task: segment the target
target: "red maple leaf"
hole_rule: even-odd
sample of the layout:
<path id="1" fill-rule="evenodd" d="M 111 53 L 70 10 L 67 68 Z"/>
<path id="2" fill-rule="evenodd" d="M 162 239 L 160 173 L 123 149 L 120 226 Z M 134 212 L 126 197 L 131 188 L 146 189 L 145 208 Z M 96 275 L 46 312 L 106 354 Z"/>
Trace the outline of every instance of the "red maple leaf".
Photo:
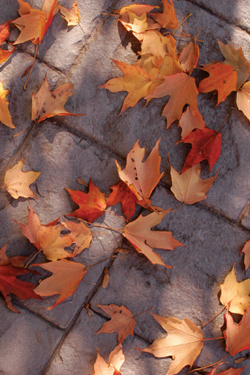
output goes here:
<path id="1" fill-rule="evenodd" d="M 37 272 L 22 268 L 15 267 L 9 264 L 10 265 L 0 265 L 0 290 L 7 304 L 8 308 L 14 312 L 21 313 L 12 305 L 11 300 L 10 293 L 14 294 L 18 297 L 26 300 L 29 298 L 34 298 L 42 300 L 43 299 L 33 291 L 34 285 L 31 283 L 17 279 L 16 276 L 26 274 L 30 272 L 37 273 Z"/>
<path id="2" fill-rule="evenodd" d="M 128 220 L 132 217 L 135 212 L 135 206 L 138 201 L 137 197 L 133 193 L 129 187 L 122 180 L 118 183 L 110 187 L 113 191 L 112 192 L 109 196 L 107 200 L 107 207 L 115 205 L 118 203 L 122 203 L 122 210 L 127 220 Z"/>
<path id="3" fill-rule="evenodd" d="M 192 143 L 192 148 L 187 156 L 185 163 L 182 169 L 181 173 L 183 173 L 194 165 L 199 163 L 204 160 L 208 161 L 210 169 L 211 170 L 213 166 L 219 157 L 221 148 L 221 133 L 206 127 L 207 128 L 201 129 L 196 129 L 191 133 L 179 142 L 182 143 Z"/>
<path id="4" fill-rule="evenodd" d="M 100 192 L 97 186 L 96 187 L 90 178 L 89 185 L 89 192 L 85 193 L 81 191 L 76 190 L 66 189 L 69 193 L 72 199 L 72 200 L 80 207 L 73 212 L 68 216 L 74 216 L 78 218 L 92 222 L 103 214 L 103 212 L 107 206 L 105 199 L 105 194 Z"/>

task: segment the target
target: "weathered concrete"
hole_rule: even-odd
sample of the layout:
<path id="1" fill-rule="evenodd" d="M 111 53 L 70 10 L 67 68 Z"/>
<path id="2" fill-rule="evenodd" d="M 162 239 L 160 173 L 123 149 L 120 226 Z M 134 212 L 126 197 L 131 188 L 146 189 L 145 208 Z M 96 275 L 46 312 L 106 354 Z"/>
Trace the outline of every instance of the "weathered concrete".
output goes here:
<path id="1" fill-rule="evenodd" d="M 170 191 L 171 182 L 167 155 L 170 154 L 171 164 L 180 172 L 189 149 L 189 145 L 176 144 L 180 138 L 180 129 L 174 123 L 167 131 L 165 118 L 160 115 L 168 98 L 151 100 L 145 108 L 143 100 L 119 116 L 126 92 L 114 93 L 99 87 L 111 78 L 122 75 L 110 58 L 133 64 L 137 59 L 135 41 L 123 30 L 116 17 L 107 15 L 134 1 L 90 1 L 78 0 L 82 23 L 69 29 L 60 14 L 56 15 L 38 50 L 38 55 L 26 91 L 22 88 L 26 78 L 20 76 L 32 62 L 35 46 L 30 42 L 19 45 L 7 63 L 0 68 L 0 80 L 4 80 L 4 88 L 11 90 L 7 98 L 15 129 L 10 129 L 0 124 L 0 175 L 3 182 L 5 171 L 24 157 L 24 170 L 42 171 L 41 175 L 31 187 L 38 199 L 29 199 L 43 225 L 77 209 L 65 188 L 88 191 L 75 180 L 79 177 L 88 183 L 90 177 L 102 192 L 109 194 L 109 187 L 119 181 L 115 159 L 124 167 L 126 156 L 138 139 L 141 147 L 145 147 L 147 156 L 160 137 L 161 170 L 165 175 L 152 197 L 152 203 L 165 209 L 178 209 L 168 214 L 155 230 L 170 230 L 176 239 L 185 245 L 172 251 L 156 250 L 167 265 L 173 265 L 172 269 L 150 263 L 144 255 L 138 253 L 118 232 L 92 226 L 93 238 L 91 245 L 74 259 L 88 267 L 114 254 L 114 250 L 121 246 L 128 250 L 89 269 L 74 294 L 50 311 L 43 309 L 55 303 L 57 296 L 47 297 L 43 301 L 33 300 L 24 301 L 12 296 L 12 302 L 21 310 L 21 315 L 9 311 L 0 295 L 1 324 L 0 329 L 0 373 L 4 375 L 65 375 L 92 375 L 97 348 L 106 361 L 117 342 L 117 333 L 95 335 L 107 317 L 97 305 L 113 303 L 126 306 L 135 315 L 153 307 L 153 312 L 166 317 L 187 318 L 200 326 L 209 319 L 221 308 L 218 297 L 220 286 L 235 262 L 238 282 L 250 276 L 250 271 L 243 273 L 243 256 L 238 257 L 239 252 L 250 237 L 249 121 L 235 106 L 235 92 L 216 108 L 217 96 L 211 93 L 198 95 L 198 105 L 207 126 L 222 132 L 222 153 L 209 175 L 207 163 L 202 163 L 202 178 L 219 173 L 206 199 L 198 204 L 181 206 Z M 199 34 L 200 66 L 213 60 L 224 61 L 216 39 L 242 49 L 246 57 L 250 60 L 248 6 L 243 0 L 232 1 L 174 0 L 178 21 L 182 21 L 188 14 L 193 13 L 180 27 L 180 31 L 193 36 Z M 156 338 L 166 336 L 165 332 L 148 312 L 136 318 L 135 336 L 126 338 L 123 345 L 126 360 L 122 368 L 122 375 L 142 374 L 149 375 L 165 375 L 172 358 L 155 359 L 153 355 L 135 350 L 145 348 Z M 14 221 L 26 224 L 29 206 L 27 199 L 14 200 L 1 187 L 0 202 L 0 247 L 8 241 L 8 255 L 30 255 L 36 249 L 23 235 L 20 227 Z M 69 81 L 74 84 L 73 95 L 67 101 L 66 110 L 75 113 L 87 113 L 82 117 L 54 117 L 38 125 L 31 122 L 31 97 L 41 86 L 46 73 L 51 90 Z M 194 368 L 208 365 L 226 356 L 224 340 L 206 341 L 201 354 L 195 362 Z M 120 204 L 108 209 L 95 223 L 121 230 L 126 223 L 113 214 L 122 215 Z M 3 0 L 1 4 L 0 24 L 18 17 L 18 2 L 14 0 Z M 220 315 L 204 328 L 204 338 L 220 337 L 224 314 Z M 244 357 L 247 351 L 228 359 L 229 364 L 220 367 L 220 371 L 226 370 L 228 366 L 241 367 L 247 364 L 247 360 L 239 364 L 234 363 L 235 358 Z M 43 270 L 36 268 L 42 275 L 27 275 L 26 279 L 37 285 L 39 279 L 49 275 Z M 105 290 L 101 287 L 104 267 L 109 267 L 110 282 Z M 188 43 L 189 39 L 177 36 L 178 53 Z M 43 0 L 27 0 L 34 8 L 41 9 Z M 198 82 L 206 74 L 197 69 L 194 74 Z M 13 28 L 8 39 L 13 42 L 19 32 Z M 138 1 L 161 6 L 161 0 Z M 72 0 L 61 0 L 60 4 L 71 8 Z M 45 262 L 45 257 L 40 253 L 34 262 Z M 91 308 L 89 317 L 85 308 L 87 302 Z M 211 370 L 203 369 L 198 374 L 206 374 Z M 249 371 L 246 367 L 241 375 L 247 375 Z M 178 374 L 188 374 L 186 368 Z M 227 113 L 226 123 L 221 126 Z M 143 210 L 138 207 L 137 214 Z"/>

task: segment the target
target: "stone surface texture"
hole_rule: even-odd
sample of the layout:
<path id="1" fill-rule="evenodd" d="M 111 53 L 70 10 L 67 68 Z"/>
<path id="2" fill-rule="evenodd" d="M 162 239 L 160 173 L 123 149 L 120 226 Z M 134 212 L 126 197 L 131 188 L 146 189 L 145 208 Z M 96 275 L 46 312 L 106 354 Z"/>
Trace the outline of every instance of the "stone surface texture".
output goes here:
<path id="1" fill-rule="evenodd" d="M 35 248 L 23 234 L 18 223 L 27 224 L 30 204 L 43 225 L 55 220 L 69 220 L 69 214 L 77 208 L 66 189 L 80 190 L 87 193 L 88 189 L 79 179 L 88 184 L 90 179 L 108 197 L 111 186 L 120 181 L 115 161 L 125 168 L 127 155 L 138 139 L 147 157 L 160 137 L 159 151 L 163 176 L 152 196 L 152 205 L 171 210 L 154 230 L 170 231 L 175 239 L 184 245 L 172 250 L 155 249 L 170 268 L 152 264 L 123 237 L 122 232 L 125 225 L 120 204 L 109 207 L 92 225 L 86 224 L 94 235 L 90 246 L 73 259 L 89 268 L 74 294 L 51 310 L 46 309 L 57 301 L 58 295 L 44 297 L 42 301 L 34 299 L 23 300 L 11 295 L 11 299 L 20 314 L 10 311 L 0 293 L 0 375 L 93 375 L 97 349 L 108 363 L 109 353 L 117 346 L 117 333 L 96 334 L 110 317 L 97 305 L 114 304 L 128 308 L 136 318 L 134 336 L 128 336 L 122 344 L 126 360 L 121 369 L 121 375 L 166 375 L 173 359 L 169 357 L 158 359 L 152 355 L 141 351 L 156 339 L 167 335 L 150 313 L 182 320 L 187 318 L 200 327 L 222 308 L 219 301 L 220 286 L 236 261 L 235 269 L 238 282 L 250 277 L 249 269 L 244 275 L 243 255 L 239 256 L 239 252 L 250 237 L 250 122 L 236 106 L 235 92 L 217 107 L 217 93 L 199 94 L 198 106 L 207 126 L 222 133 L 221 155 L 210 173 L 206 162 L 202 162 L 202 178 L 213 176 L 220 170 L 206 200 L 192 205 L 182 205 L 172 195 L 168 154 L 172 165 L 180 172 L 190 147 L 179 143 L 181 130 L 175 121 L 166 131 L 166 120 L 161 114 L 168 98 L 153 99 L 146 105 L 143 99 L 119 116 L 126 92 L 112 93 L 100 86 L 110 79 L 122 74 L 111 58 L 133 65 L 137 60 L 138 43 L 121 26 L 112 12 L 124 6 L 134 4 L 134 0 L 78 0 L 81 22 L 76 27 L 69 27 L 58 12 L 39 47 L 27 89 L 23 89 L 26 78 L 21 75 L 32 63 L 36 47 L 30 42 L 18 45 L 8 61 L 0 67 L 0 78 L 5 88 L 10 90 L 7 100 L 15 129 L 10 129 L 0 123 L 0 177 L 3 185 L 5 173 L 19 161 L 24 160 L 23 171 L 40 171 L 41 175 L 30 187 L 38 199 L 13 199 L 2 185 L 0 189 L 0 247 L 7 243 L 7 256 L 34 254 Z M 242 48 L 246 58 L 250 59 L 249 45 L 250 41 L 249 0 L 173 0 L 178 20 L 181 24 L 176 34 L 178 54 L 190 40 L 185 35 L 198 36 L 200 49 L 199 68 L 213 60 L 224 61 L 217 40 Z M 37 124 L 31 121 L 32 94 L 37 93 L 46 75 L 51 91 L 60 85 L 70 82 L 75 86 L 65 106 L 66 111 L 86 115 L 77 117 L 55 116 Z M 204 341 L 204 347 L 192 368 L 207 367 L 226 356 L 225 340 Z M 1 0 L 0 24 L 18 17 L 18 0 Z M 228 357 L 220 370 L 250 366 L 247 349 L 233 357 Z M 222 313 L 202 329 L 205 338 L 221 337 L 224 318 Z M 42 279 L 51 275 L 37 265 L 34 269 L 40 273 L 26 275 L 21 278 L 37 285 Z M 161 0 L 138 0 L 139 5 L 145 3 L 162 7 Z M 27 0 L 32 7 L 41 9 L 44 0 Z M 149 211 L 137 205 L 134 219 L 140 215 L 148 215 Z M 14 42 L 19 32 L 12 27 L 8 41 Z M 105 289 L 102 285 L 105 269 L 108 268 L 109 282 Z M 35 264 L 46 262 L 45 256 L 40 252 L 34 260 Z M 197 82 L 206 75 L 197 68 L 194 73 Z M 207 375 L 212 368 L 203 368 L 193 374 Z M 74 0 L 61 0 L 60 4 L 70 8 Z M 186 375 L 190 369 L 186 366 L 178 375 Z M 235 363 L 235 358 L 246 358 L 242 363 Z M 249 369 L 245 368 L 241 374 L 249 375 Z M 190 12 L 190 17 L 181 23 Z"/>

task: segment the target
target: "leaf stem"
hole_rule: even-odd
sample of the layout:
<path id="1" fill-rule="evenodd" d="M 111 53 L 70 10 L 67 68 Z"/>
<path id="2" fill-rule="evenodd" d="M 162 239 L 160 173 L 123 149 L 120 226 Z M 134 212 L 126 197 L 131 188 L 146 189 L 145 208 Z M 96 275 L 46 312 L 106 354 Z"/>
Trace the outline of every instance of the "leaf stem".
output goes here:
<path id="1" fill-rule="evenodd" d="M 155 309 L 155 307 L 154 307 L 147 309 L 147 310 L 140 313 L 132 317 L 135 318 L 153 309 Z"/>
<path id="2" fill-rule="evenodd" d="M 207 341 L 214 340 L 219 339 L 217 340 L 222 339 L 224 339 L 224 336 L 222 337 L 208 338 L 203 339 L 203 341 Z"/>
<path id="3" fill-rule="evenodd" d="M 109 213 L 110 213 L 119 218 L 127 222 L 129 221 L 123 217 L 122 217 L 111 211 L 107 210 L 102 210 Z"/>
<path id="4" fill-rule="evenodd" d="M 212 316 L 213 317 L 208 320 L 208 321 L 201 325 L 201 329 L 202 328 L 207 324 L 209 323 L 221 313 L 226 307 L 227 306 L 223 306 L 223 308 L 217 312 L 217 313 Z"/>
<path id="5" fill-rule="evenodd" d="M 189 373 L 201 370 L 207 368 L 211 367 L 219 363 L 229 356 L 229 352 L 227 355 L 218 361 L 212 364 L 202 367 L 198 368 L 188 371 Z"/>
<path id="6" fill-rule="evenodd" d="M 27 82 L 28 84 L 29 78 L 30 78 L 34 63 L 37 55 L 38 50 L 38 46 L 39 46 L 37 43 L 35 53 L 33 59 L 30 69 L 30 71 L 27 79 L 23 87 L 24 90 L 26 90 Z"/>
<path id="7" fill-rule="evenodd" d="M 105 261 L 113 257 L 116 257 L 116 255 L 112 255 L 108 257 L 92 265 L 88 267 L 86 267 L 86 271 L 87 270 Z"/>
<path id="8" fill-rule="evenodd" d="M 24 267 L 25 268 L 27 268 L 30 264 L 42 250 L 40 250 L 36 252 L 35 253 L 27 263 Z"/>
<path id="9" fill-rule="evenodd" d="M 82 219 L 79 219 L 82 221 L 90 225 L 92 225 L 104 228 L 105 229 L 112 230 L 123 233 L 123 230 L 117 228 L 107 227 L 100 224 L 95 223 L 91 223 L 86 220 Z"/>
<path id="10" fill-rule="evenodd" d="M 180 27 L 180 26 L 193 14 L 191 13 L 185 17 L 177 27 L 173 33 L 174 36 L 176 32 Z"/>

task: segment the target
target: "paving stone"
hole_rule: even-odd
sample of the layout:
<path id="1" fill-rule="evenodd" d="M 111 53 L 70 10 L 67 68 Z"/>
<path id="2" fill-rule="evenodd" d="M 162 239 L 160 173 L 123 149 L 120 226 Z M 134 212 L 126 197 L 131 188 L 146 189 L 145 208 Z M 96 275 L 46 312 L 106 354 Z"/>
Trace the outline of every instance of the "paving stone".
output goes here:
<path id="1" fill-rule="evenodd" d="M 46 122 L 24 151 L 23 155 L 25 162 L 25 170 L 34 170 L 42 172 L 37 181 L 32 187 L 39 200 L 31 202 L 43 225 L 65 214 L 71 213 L 77 206 L 72 201 L 65 188 L 87 191 L 84 187 L 77 182 L 75 178 L 80 177 L 89 182 L 90 177 L 100 190 L 108 193 L 109 186 L 117 182 L 117 173 L 114 158 L 103 149 L 60 129 L 51 122 Z M 90 269 L 84 278 L 86 282 L 82 281 L 75 294 L 51 311 L 42 310 L 56 302 L 57 297 L 46 298 L 44 302 L 32 300 L 26 302 L 18 301 L 32 310 L 58 326 L 64 328 L 70 324 L 78 310 L 84 303 L 91 291 L 95 288 L 95 284 L 102 275 L 103 269 L 110 261 L 106 261 Z M 27 223 L 28 209 L 28 202 L 24 199 L 8 204 L 0 213 L 0 222 L 2 222 L 2 245 L 9 240 L 13 240 L 14 244 L 10 246 L 13 256 L 15 251 L 13 247 L 15 243 L 17 253 L 20 252 L 20 246 L 25 249 L 27 241 L 24 241 L 21 229 L 13 220 L 25 224 Z M 90 248 L 75 258 L 75 260 L 84 264 L 88 267 L 111 255 L 116 248 L 120 246 L 121 240 L 120 233 L 93 226 L 91 230 L 95 233 Z M 103 216 L 97 222 L 107 227 L 124 228 L 124 221 L 105 211 Z M 117 206 L 111 210 L 121 216 L 121 210 Z M 43 258 L 35 261 L 39 263 L 45 261 Z M 21 243 L 17 241 L 19 236 L 21 239 Z M 30 253 L 33 251 L 28 246 Z"/>
<path id="2" fill-rule="evenodd" d="M 240 27 L 249 32 L 250 26 L 248 15 L 250 10 L 249 3 L 243 0 L 224 0 L 218 1 L 214 0 L 210 1 L 202 0 L 187 0 L 200 6 L 214 14 L 230 23 L 232 23 Z"/>
<path id="3" fill-rule="evenodd" d="M 85 310 L 83 310 L 76 323 L 71 331 L 65 340 L 45 373 L 47 375 L 64 375 L 68 374 L 77 375 L 81 374 L 88 375 L 92 375 L 94 370 L 94 365 L 97 354 L 97 346 L 101 356 L 108 362 L 109 353 L 114 349 L 117 344 L 117 334 L 100 334 L 96 335 L 96 333 L 102 326 L 106 320 L 93 312 L 93 318 L 90 318 Z M 123 343 L 123 350 L 126 359 L 121 369 L 122 374 L 127 375 L 141 374 L 146 373 L 150 375 L 165 375 L 167 366 L 166 365 L 169 360 L 165 359 L 160 362 L 156 360 L 152 362 L 152 357 L 135 349 L 145 347 L 148 343 L 136 336 L 129 336 Z"/>
<path id="4" fill-rule="evenodd" d="M 55 327 L 25 310 L 21 308 L 20 310 L 21 314 L 13 313 L 1 304 L 0 305 L 1 320 L 0 333 L 0 345 L 1 349 L 0 354 L 0 373 L 4 375 L 29 375 L 34 374 L 38 375 L 43 373 L 44 368 L 58 345 L 63 335 L 63 331 Z"/>
<path id="5" fill-rule="evenodd" d="M 71 105 L 87 115 L 83 118 L 74 118 L 70 121 L 71 127 L 77 127 L 78 131 L 105 145 L 124 158 L 138 138 L 142 147 L 146 147 L 147 153 L 151 150 L 158 139 L 161 138 L 160 151 L 162 158 L 162 170 L 166 172 L 163 180 L 169 187 L 171 183 L 167 156 L 170 152 L 171 162 L 180 172 L 189 148 L 189 145 L 175 145 L 180 138 L 180 130 L 173 124 L 167 131 L 165 119 L 160 114 L 166 99 L 154 99 L 143 109 L 143 99 L 133 108 L 126 110 L 122 115 L 118 116 L 125 93 L 113 93 L 98 87 L 111 78 L 120 75 L 118 68 L 108 58 L 112 58 L 134 64 L 136 57 L 128 44 L 125 49 L 122 45 L 116 18 L 106 18 L 104 25 L 99 31 L 98 37 L 89 47 L 88 51 L 79 57 L 77 66 L 72 69 L 68 77 L 75 85 L 76 95 Z M 225 125 L 222 129 L 222 151 L 221 156 L 213 169 L 212 176 L 220 167 L 220 172 L 215 182 L 215 187 L 209 193 L 209 198 L 205 205 L 234 220 L 238 220 L 241 213 L 248 201 L 249 182 L 245 177 L 244 171 L 249 158 L 248 152 L 249 146 L 248 121 L 241 112 L 235 108 L 235 98 L 234 93 L 215 109 L 216 99 L 210 94 L 200 94 L 198 104 L 207 126 L 219 130 L 226 115 L 229 114 Z M 232 41 L 235 47 L 242 45 L 244 51 L 248 52 L 249 37 L 246 32 L 221 20 L 189 2 L 179 0 L 176 4 L 178 19 L 183 19 L 187 14 L 192 13 L 182 28 L 183 32 L 196 35 L 201 27 L 199 38 L 205 42 L 201 44 L 201 63 L 207 63 L 215 59 L 223 61 L 217 42 L 217 38 L 224 42 Z M 121 1 L 116 5 L 119 9 L 124 5 L 125 1 Z M 179 41 L 179 46 L 183 46 L 183 41 Z M 242 180 L 244 180 L 244 187 L 242 192 Z M 204 167 L 207 173 L 208 171 L 205 163 Z"/>
<path id="6" fill-rule="evenodd" d="M 157 251 L 162 257 L 165 264 L 172 265 L 174 269 L 169 269 L 158 265 L 154 266 L 144 257 L 131 248 L 127 255 L 119 254 L 110 270 L 110 282 L 105 290 L 99 289 L 91 301 L 91 307 L 96 311 L 103 314 L 96 304 L 107 305 L 113 303 L 126 306 L 135 315 L 155 306 L 153 312 L 162 316 L 173 316 L 179 319 L 188 318 L 199 326 L 205 322 L 221 309 L 217 295 L 220 289 L 219 284 L 223 282 L 235 262 L 237 262 L 237 276 L 239 281 L 244 277 L 243 268 L 239 259 L 238 254 L 248 235 L 238 227 L 195 205 L 191 206 L 184 205 L 172 213 L 167 214 L 157 229 L 172 231 L 174 238 L 187 246 L 177 248 L 173 251 Z M 157 337 L 161 331 L 157 322 L 150 317 L 149 312 L 139 316 L 136 321 L 135 333 L 150 342 Z M 225 356 L 224 349 L 224 343 L 222 340 L 215 343 L 207 350 L 210 354 L 202 354 L 197 364 L 203 366 L 216 361 Z M 153 204 L 164 208 L 171 207 L 176 208 L 177 204 L 165 189 L 159 187 L 153 196 Z M 221 336 L 221 327 L 223 323 L 223 314 L 217 318 L 203 329 L 205 337 L 216 337 Z"/>

